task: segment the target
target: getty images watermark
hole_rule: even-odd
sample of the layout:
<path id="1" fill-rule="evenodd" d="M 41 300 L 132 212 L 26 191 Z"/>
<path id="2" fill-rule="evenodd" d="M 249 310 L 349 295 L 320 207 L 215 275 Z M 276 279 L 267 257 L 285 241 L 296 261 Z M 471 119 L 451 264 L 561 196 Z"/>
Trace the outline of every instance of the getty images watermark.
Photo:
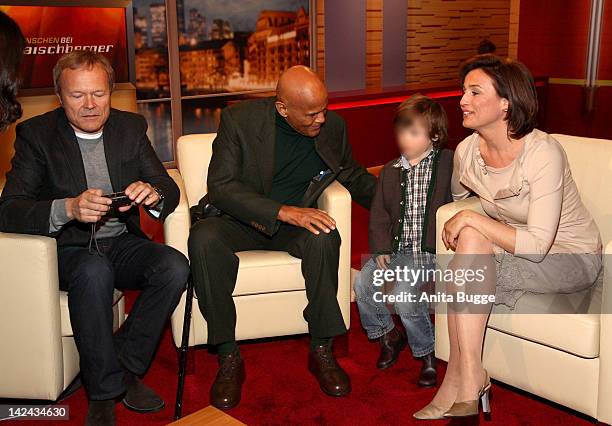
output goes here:
<path id="1" fill-rule="evenodd" d="M 372 271 L 372 284 L 376 290 L 371 294 L 375 302 L 390 303 L 455 303 L 488 304 L 495 302 L 495 294 L 481 294 L 464 291 L 460 288 L 476 283 L 482 284 L 486 278 L 485 273 L 487 268 L 485 264 L 482 268 L 470 269 L 442 269 L 435 267 L 425 267 L 415 266 L 411 261 L 409 265 L 396 265 L 382 269 L 377 268 Z M 452 292 L 440 291 L 430 292 L 413 290 L 425 284 L 439 282 L 453 283 L 458 289 Z M 385 292 L 385 284 L 394 284 L 399 291 L 389 293 Z"/>
<path id="2" fill-rule="evenodd" d="M 460 313 L 489 313 L 498 314 L 603 313 L 605 306 L 612 306 L 610 302 L 604 302 L 605 296 L 602 290 L 606 281 L 612 284 L 612 268 L 603 268 L 602 263 L 612 265 L 612 258 L 595 253 L 582 254 L 568 253 L 556 253 L 547 255 L 544 259 L 526 256 L 471 254 L 421 254 L 393 254 L 382 257 L 370 255 L 363 256 L 362 269 L 355 281 L 355 292 L 360 301 L 375 304 L 377 314 L 386 314 L 386 310 L 380 309 L 382 305 L 395 306 L 395 313 L 409 314 L 435 308 L 437 312 L 452 311 Z"/>

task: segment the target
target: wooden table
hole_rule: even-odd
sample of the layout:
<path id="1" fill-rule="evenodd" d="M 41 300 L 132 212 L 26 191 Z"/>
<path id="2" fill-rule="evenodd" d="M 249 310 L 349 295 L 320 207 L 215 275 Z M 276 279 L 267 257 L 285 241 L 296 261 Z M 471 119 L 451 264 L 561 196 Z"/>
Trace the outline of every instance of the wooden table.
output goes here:
<path id="1" fill-rule="evenodd" d="M 220 410 L 212 406 L 207 406 L 207 407 L 171 423 L 171 425 L 189 426 L 202 425 L 225 426 L 245 426 L 245 424 L 232 417 Z"/>

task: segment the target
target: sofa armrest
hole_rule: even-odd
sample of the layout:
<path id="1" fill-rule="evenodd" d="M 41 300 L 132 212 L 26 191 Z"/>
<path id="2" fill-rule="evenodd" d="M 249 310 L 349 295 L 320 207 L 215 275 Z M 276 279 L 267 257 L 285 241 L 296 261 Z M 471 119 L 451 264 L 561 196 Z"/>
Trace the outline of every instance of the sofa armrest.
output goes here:
<path id="1" fill-rule="evenodd" d="M 612 363 L 612 287 L 612 250 L 612 241 L 610 241 L 605 248 L 603 256 L 603 266 L 604 272 L 602 292 L 602 299 L 600 325 L 600 360 L 597 420 L 607 424 L 612 424 L 612 396 Z"/>
<path id="2" fill-rule="evenodd" d="M 191 223 L 189 207 L 184 183 L 182 177 L 177 169 L 169 169 L 168 174 L 172 177 L 179 188 L 180 192 L 180 196 L 179 203 L 174 212 L 169 215 L 164 222 L 164 236 L 166 244 L 178 250 L 188 258 L 188 240 Z"/>
<path id="3" fill-rule="evenodd" d="M 336 222 L 336 226 L 341 238 L 340 256 L 339 265 L 338 290 L 337 297 L 347 329 L 350 325 L 350 304 L 351 296 L 350 273 L 351 231 L 351 209 L 352 205 L 351 196 L 348 190 L 338 182 L 334 181 L 331 185 L 328 186 L 320 196 L 317 202 L 318 207 L 328 213 Z"/>
<path id="4" fill-rule="evenodd" d="M 55 399 L 63 389 L 64 380 L 60 306 L 56 241 L 51 238 L 40 236 L 5 233 L 0 233 L 0 269 L 2 276 L 0 288 L 0 340 L 0 398 L 18 398 Z"/>

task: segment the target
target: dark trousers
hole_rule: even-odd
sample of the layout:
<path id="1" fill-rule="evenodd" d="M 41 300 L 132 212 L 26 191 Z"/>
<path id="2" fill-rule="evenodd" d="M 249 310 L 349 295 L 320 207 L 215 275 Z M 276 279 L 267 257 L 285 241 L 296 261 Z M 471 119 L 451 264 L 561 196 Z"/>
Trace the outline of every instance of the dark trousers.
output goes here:
<path id="1" fill-rule="evenodd" d="M 175 249 L 125 232 L 119 237 L 99 240 L 101 255 L 94 251 L 92 255 L 86 247 L 66 246 L 58 247 L 58 260 L 60 288 L 67 291 L 71 324 L 80 358 L 82 380 L 90 400 L 101 400 L 115 398 L 125 391 L 124 378 L 124 368 L 137 375 L 143 375 L 150 364 L 168 317 L 176 306 L 188 280 L 189 268 L 187 259 Z M 114 288 L 120 289 L 141 290 L 124 324 L 113 337 L 112 305 Z"/>
<path id="2" fill-rule="evenodd" d="M 302 272 L 304 277 L 308 304 L 303 313 L 304 317 L 308 323 L 310 334 L 315 337 L 330 337 L 345 333 L 346 329 L 337 299 L 340 236 L 337 230 L 316 235 L 301 227 L 283 224 L 275 235 L 270 237 L 226 215 L 218 217 L 211 217 L 196 222 L 191 228 L 188 247 L 195 289 L 201 311 L 208 324 L 208 343 L 214 345 L 235 340 L 236 311 L 232 296 L 235 286 L 239 263 L 235 252 L 249 250 L 269 250 L 286 251 L 293 256 L 302 259 Z"/>

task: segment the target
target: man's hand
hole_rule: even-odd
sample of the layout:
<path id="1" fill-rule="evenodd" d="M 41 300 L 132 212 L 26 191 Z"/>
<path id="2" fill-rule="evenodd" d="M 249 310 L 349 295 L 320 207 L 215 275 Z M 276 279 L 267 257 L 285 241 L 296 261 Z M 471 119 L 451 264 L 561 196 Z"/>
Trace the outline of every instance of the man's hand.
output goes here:
<path id="1" fill-rule="evenodd" d="M 155 190 L 151 184 L 137 181 L 129 185 L 124 192 L 132 201 L 131 205 L 121 207 L 117 210 L 124 212 L 130 209 L 134 205 L 138 205 L 143 204 L 148 207 L 154 207 L 160 200 L 159 194 Z"/>
<path id="2" fill-rule="evenodd" d="M 109 198 L 102 197 L 103 193 L 102 189 L 88 189 L 75 198 L 70 198 L 66 199 L 65 207 L 68 218 L 71 220 L 75 219 L 80 222 L 87 223 L 94 223 L 99 221 L 108 211 L 112 202 Z"/>
<path id="3" fill-rule="evenodd" d="M 378 269 L 384 269 L 384 270 L 388 269 L 388 266 L 391 260 L 391 259 L 390 255 L 386 254 L 382 254 L 384 255 L 377 255 L 375 259 Z"/>
<path id="4" fill-rule="evenodd" d="M 297 226 L 304 227 L 314 234 L 319 235 L 321 229 L 326 233 L 327 233 L 336 228 L 336 221 L 328 215 L 325 211 L 313 208 L 305 208 L 283 205 L 279 211 L 277 220 Z"/>

